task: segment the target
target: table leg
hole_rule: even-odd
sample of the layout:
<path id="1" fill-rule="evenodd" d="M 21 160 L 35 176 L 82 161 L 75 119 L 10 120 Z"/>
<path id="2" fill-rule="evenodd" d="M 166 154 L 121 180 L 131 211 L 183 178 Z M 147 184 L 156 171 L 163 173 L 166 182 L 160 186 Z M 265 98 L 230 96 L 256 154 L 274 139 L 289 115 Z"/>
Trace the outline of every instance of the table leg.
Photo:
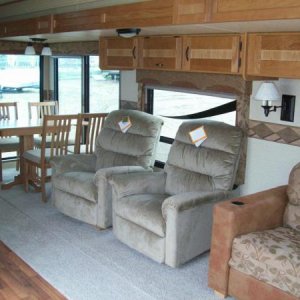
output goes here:
<path id="1" fill-rule="evenodd" d="M 34 144 L 33 135 L 26 135 L 24 136 L 20 136 L 20 174 L 14 177 L 14 180 L 10 182 L 6 183 L 2 183 L 1 187 L 3 190 L 8 189 L 9 189 L 14 186 L 20 184 L 24 184 L 24 175 L 25 167 L 23 158 L 23 154 L 26 150 L 33 149 Z"/>

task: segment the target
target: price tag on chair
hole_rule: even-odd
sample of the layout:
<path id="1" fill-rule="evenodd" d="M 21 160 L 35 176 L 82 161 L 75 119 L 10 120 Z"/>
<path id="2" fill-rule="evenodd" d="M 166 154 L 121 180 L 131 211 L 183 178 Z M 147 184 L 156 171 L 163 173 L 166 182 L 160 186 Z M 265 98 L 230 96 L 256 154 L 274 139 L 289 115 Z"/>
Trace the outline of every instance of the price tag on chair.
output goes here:
<path id="1" fill-rule="evenodd" d="M 118 124 L 120 128 L 123 133 L 126 133 L 128 129 L 132 126 L 131 120 L 130 120 L 129 116 L 125 116 L 125 118 L 124 116 Z"/>
<path id="2" fill-rule="evenodd" d="M 203 126 L 201 126 L 189 132 L 190 137 L 193 144 L 197 147 L 198 147 L 207 139 L 207 135 Z"/>

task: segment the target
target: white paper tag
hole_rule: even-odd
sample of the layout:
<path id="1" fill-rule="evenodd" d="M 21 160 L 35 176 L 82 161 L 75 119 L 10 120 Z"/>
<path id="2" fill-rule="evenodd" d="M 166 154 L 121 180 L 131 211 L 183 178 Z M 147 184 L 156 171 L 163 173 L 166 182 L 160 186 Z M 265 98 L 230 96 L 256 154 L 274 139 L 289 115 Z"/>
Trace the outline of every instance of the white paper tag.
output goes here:
<path id="1" fill-rule="evenodd" d="M 203 126 L 197 128 L 196 129 L 189 132 L 190 137 L 193 144 L 197 147 L 199 147 L 207 138 L 207 136 L 205 130 Z"/>
<path id="2" fill-rule="evenodd" d="M 120 128 L 123 133 L 126 133 L 128 129 L 132 126 L 132 124 L 130 120 L 129 116 L 124 116 L 126 117 L 123 117 L 121 121 L 118 124 Z"/>

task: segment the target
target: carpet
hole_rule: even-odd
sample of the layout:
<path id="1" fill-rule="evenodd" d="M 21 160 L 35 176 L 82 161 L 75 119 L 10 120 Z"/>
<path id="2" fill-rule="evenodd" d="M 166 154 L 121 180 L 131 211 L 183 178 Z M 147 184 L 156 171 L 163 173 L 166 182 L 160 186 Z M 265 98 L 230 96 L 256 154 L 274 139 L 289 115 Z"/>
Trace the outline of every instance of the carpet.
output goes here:
<path id="1" fill-rule="evenodd" d="M 50 201 L 46 204 L 41 202 L 41 194 L 32 192 L 25 193 L 21 185 L 8 190 L 0 190 L 0 239 L 46 280 L 69 299 L 125 300 L 144 299 L 189 299 L 210 300 L 219 299 L 207 286 L 208 260 L 208 252 L 181 267 L 176 269 L 155 262 L 128 247 L 117 240 L 114 236 L 111 229 L 100 231 L 94 227 L 65 216 L 52 207 Z M 50 185 L 47 190 L 50 194 Z"/>

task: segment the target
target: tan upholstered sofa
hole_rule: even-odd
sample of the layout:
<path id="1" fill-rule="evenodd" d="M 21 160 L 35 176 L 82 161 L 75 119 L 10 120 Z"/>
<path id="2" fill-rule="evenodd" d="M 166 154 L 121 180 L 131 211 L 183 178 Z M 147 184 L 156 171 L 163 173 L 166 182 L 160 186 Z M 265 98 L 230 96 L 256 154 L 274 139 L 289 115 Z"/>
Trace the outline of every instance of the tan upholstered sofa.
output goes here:
<path id="1" fill-rule="evenodd" d="M 242 300 L 261 300 L 272 299 L 285 300 L 300 299 L 300 164 L 297 164 L 291 172 L 288 185 L 275 188 L 254 194 L 223 202 L 216 205 L 214 211 L 213 231 L 209 267 L 209 286 L 217 292 L 225 296 L 230 295 Z"/>
<path id="2" fill-rule="evenodd" d="M 111 175 L 123 173 L 152 171 L 152 167 L 154 164 L 156 148 L 160 135 L 160 132 L 163 122 L 160 118 L 154 116 L 140 111 L 128 110 L 117 110 L 110 113 L 107 117 L 100 133 L 96 140 L 95 154 L 76 154 L 53 158 L 51 162 L 53 172 L 52 181 L 52 196 L 53 202 L 58 210 L 67 215 L 98 227 L 102 228 L 106 228 L 112 225 L 112 202 L 111 187 L 108 181 Z M 132 125 L 125 134 L 122 132 L 118 124 L 123 118 L 129 116 Z"/>
<path id="3" fill-rule="evenodd" d="M 209 249 L 211 236 L 212 212 L 213 204 L 229 197 L 234 184 L 241 148 L 243 137 L 242 129 L 214 121 L 194 121 L 192 122 L 184 122 L 180 127 L 173 143 L 163 172 L 157 172 L 146 174 L 133 174 L 113 176 L 112 181 L 114 191 L 113 206 L 113 231 L 117 238 L 126 244 L 158 262 L 166 264 L 173 267 L 177 267 Z M 189 132 L 203 125 L 208 137 L 198 149 L 190 140 Z"/>

